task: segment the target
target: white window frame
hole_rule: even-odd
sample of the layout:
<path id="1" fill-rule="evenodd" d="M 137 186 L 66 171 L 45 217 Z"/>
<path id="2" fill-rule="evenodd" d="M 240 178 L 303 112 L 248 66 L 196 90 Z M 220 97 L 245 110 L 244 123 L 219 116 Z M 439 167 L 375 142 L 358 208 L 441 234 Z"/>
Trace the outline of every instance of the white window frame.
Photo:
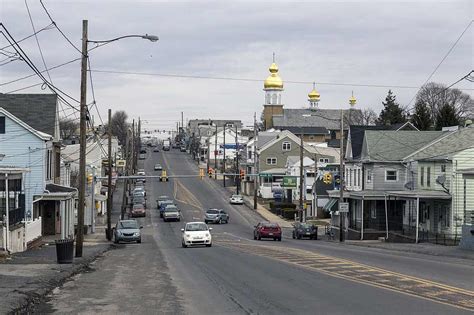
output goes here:
<path id="1" fill-rule="evenodd" d="M 282 142 L 282 151 L 291 151 L 291 142 L 287 141 L 283 141 L 285 142 Z M 285 148 L 286 147 L 288 148 Z"/>
<path id="2" fill-rule="evenodd" d="M 266 164 L 269 165 L 276 165 L 277 163 L 277 158 L 275 157 L 267 157 L 266 160 Z"/>
<path id="3" fill-rule="evenodd" d="M 52 178 L 52 150 L 47 150 L 46 165 L 46 180 L 51 180 Z"/>
<path id="4" fill-rule="evenodd" d="M 385 172 L 385 182 L 398 182 L 399 178 L 398 170 L 388 169 L 386 169 Z M 396 179 L 395 180 L 389 179 L 387 179 L 388 173 L 389 172 L 395 172 Z"/>
<path id="5" fill-rule="evenodd" d="M 425 183 L 424 176 L 424 168 L 425 170 L 424 166 L 421 166 L 420 169 L 420 186 L 424 186 L 424 181 Z"/>
<path id="6" fill-rule="evenodd" d="M 367 183 L 371 183 L 372 181 L 372 171 L 371 169 L 367 169 L 366 172 L 366 177 Z"/>

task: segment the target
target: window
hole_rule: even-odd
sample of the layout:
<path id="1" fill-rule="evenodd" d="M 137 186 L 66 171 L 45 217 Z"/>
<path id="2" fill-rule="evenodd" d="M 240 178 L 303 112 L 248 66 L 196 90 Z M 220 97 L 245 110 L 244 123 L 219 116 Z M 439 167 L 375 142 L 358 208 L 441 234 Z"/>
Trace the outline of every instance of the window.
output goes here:
<path id="1" fill-rule="evenodd" d="M 426 183 L 427 187 L 430 187 L 431 181 L 430 174 L 431 176 L 431 167 L 427 167 L 426 170 Z"/>
<path id="2" fill-rule="evenodd" d="M 424 167 L 421 167 L 420 170 L 420 185 L 423 186 L 424 186 Z"/>
<path id="3" fill-rule="evenodd" d="M 357 186 L 360 187 L 361 185 L 360 181 L 361 175 L 361 171 L 359 168 L 357 171 Z"/>
<path id="4" fill-rule="evenodd" d="M 52 178 L 52 151 L 50 150 L 47 151 L 46 166 L 46 180 L 51 180 Z"/>
<path id="5" fill-rule="evenodd" d="M 372 170 L 367 170 L 366 175 L 367 173 L 367 181 L 369 184 L 372 180 Z"/>
<path id="6" fill-rule="evenodd" d="M 0 117 L 0 134 L 5 134 L 5 117 Z"/>
<path id="7" fill-rule="evenodd" d="M 269 165 L 276 165 L 277 163 L 277 158 L 271 157 L 270 157 L 266 159 L 266 164 Z"/>
<path id="8" fill-rule="evenodd" d="M 329 163 L 329 159 L 328 158 L 324 158 L 324 163 Z"/>
<path id="9" fill-rule="evenodd" d="M 283 142 L 282 145 L 282 150 L 285 151 L 290 151 L 291 149 L 291 143 L 289 142 Z"/>
<path id="10" fill-rule="evenodd" d="M 446 165 L 444 164 L 442 165 L 441 166 L 441 172 L 444 173 L 446 172 Z"/>
<path id="11" fill-rule="evenodd" d="M 353 186 L 352 183 L 352 177 L 353 171 L 351 168 L 349 171 L 349 186 Z"/>
<path id="12" fill-rule="evenodd" d="M 388 181 L 398 181 L 398 174 L 396 170 L 386 170 L 385 173 L 385 180 Z"/>

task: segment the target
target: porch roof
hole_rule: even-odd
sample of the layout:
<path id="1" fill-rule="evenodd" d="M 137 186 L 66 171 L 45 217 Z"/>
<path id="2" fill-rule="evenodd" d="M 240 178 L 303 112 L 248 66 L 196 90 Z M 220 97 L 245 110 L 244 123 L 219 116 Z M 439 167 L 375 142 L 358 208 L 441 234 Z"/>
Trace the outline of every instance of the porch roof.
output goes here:
<path id="1" fill-rule="evenodd" d="M 474 168 L 470 168 L 468 169 L 461 169 L 457 171 L 459 173 L 465 175 L 474 175 Z"/>
<path id="2" fill-rule="evenodd" d="M 51 201 L 59 201 L 72 199 L 74 196 L 74 194 L 72 193 L 57 192 L 55 193 L 44 193 L 40 195 L 35 195 L 38 196 L 42 199 L 40 200 Z"/>
<path id="3" fill-rule="evenodd" d="M 100 194 L 95 194 L 95 200 L 100 201 L 105 201 L 107 200 L 107 196 Z"/>
<path id="4" fill-rule="evenodd" d="M 443 191 L 439 191 L 431 190 L 433 191 L 423 190 L 413 190 L 409 191 L 407 190 L 404 190 L 400 191 L 388 191 L 386 192 L 387 196 L 393 196 L 405 198 L 410 198 L 431 199 L 441 199 L 448 200 L 452 198 L 451 195 Z"/>
<path id="5" fill-rule="evenodd" d="M 350 194 L 350 198 L 357 199 L 377 200 L 384 199 L 385 197 L 386 191 L 370 190 L 364 190 L 360 191 L 351 191 Z"/>
<path id="6" fill-rule="evenodd" d="M 268 170 L 260 172 L 262 174 L 266 174 L 281 175 L 285 175 L 286 173 L 286 168 L 273 168 Z"/>
<path id="7" fill-rule="evenodd" d="M 331 198 L 339 198 L 340 196 L 340 191 L 338 190 L 327 190 L 328 196 Z M 348 191 L 344 191 L 343 193 L 343 197 L 345 198 L 349 198 L 349 193 Z"/>

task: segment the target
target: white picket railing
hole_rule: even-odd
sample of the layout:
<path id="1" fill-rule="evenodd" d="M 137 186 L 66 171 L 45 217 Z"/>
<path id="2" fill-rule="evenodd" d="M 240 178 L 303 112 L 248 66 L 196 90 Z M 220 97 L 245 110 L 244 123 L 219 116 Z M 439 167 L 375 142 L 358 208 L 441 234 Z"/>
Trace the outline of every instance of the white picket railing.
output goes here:
<path id="1" fill-rule="evenodd" d="M 25 240 L 26 244 L 38 238 L 42 235 L 42 221 L 41 217 L 40 217 L 33 221 L 26 221 L 25 224 Z"/>

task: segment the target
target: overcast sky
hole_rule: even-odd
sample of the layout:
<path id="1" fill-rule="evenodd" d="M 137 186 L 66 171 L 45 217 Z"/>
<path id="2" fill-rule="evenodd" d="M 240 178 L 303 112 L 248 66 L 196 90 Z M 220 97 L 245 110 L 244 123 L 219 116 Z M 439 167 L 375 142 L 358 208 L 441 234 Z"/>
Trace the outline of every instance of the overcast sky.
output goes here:
<path id="1" fill-rule="evenodd" d="M 392 86 L 400 104 L 407 105 L 418 90 L 394 86 L 418 87 L 426 81 L 429 75 L 473 18 L 473 1 L 343 1 L 188 1 L 62 1 L 42 0 L 59 28 L 80 48 L 82 20 L 89 19 L 89 39 L 94 40 L 108 39 L 123 35 L 148 33 L 159 36 L 160 40 L 155 43 L 138 39 L 125 39 L 90 51 L 91 69 L 127 72 L 252 79 L 248 81 L 184 78 L 164 76 L 117 74 L 93 72 L 94 91 L 99 110 L 104 121 L 108 108 L 127 111 L 130 117 L 146 119 L 145 128 L 169 129 L 175 127 L 183 110 L 185 119 L 199 118 L 240 119 L 250 125 L 255 111 L 259 117 L 264 99 L 263 85 L 274 51 L 285 87 L 282 98 L 286 108 L 308 107 L 307 94 L 312 88 L 311 82 L 316 80 L 321 97 L 320 108 L 348 108 L 348 100 L 353 90 L 360 108 L 370 107 L 379 112 L 389 88 L 342 86 L 337 84 L 360 84 Z M 473 67 L 474 24 L 468 30 L 431 79 L 449 85 L 468 73 Z M 38 33 L 38 38 L 47 66 L 51 67 L 78 57 L 78 53 L 55 28 Z M 24 1 L 0 0 L 1 20 L 16 40 L 32 34 L 33 30 Z M 0 92 L 7 92 L 42 82 L 36 77 L 5 85 L 9 81 L 33 73 L 23 61 L 15 61 L 3 65 L 5 56 L 0 54 Z M 79 100 L 80 63 L 76 62 L 49 72 L 54 84 Z M 37 31 L 51 22 L 38 1 L 29 0 L 28 4 Z M 33 37 L 19 44 L 40 70 L 44 69 L 36 41 Z M 39 85 L 18 93 L 44 93 Z M 473 88 L 466 82 L 461 82 L 457 88 Z M 0 40 L 0 48 L 8 44 L 3 36 Z M 92 101 L 91 88 L 88 89 L 88 102 Z M 92 111 L 98 123 L 95 107 Z M 309 82 L 304 84 L 286 81 Z M 65 108 L 67 115 L 73 111 Z"/>

